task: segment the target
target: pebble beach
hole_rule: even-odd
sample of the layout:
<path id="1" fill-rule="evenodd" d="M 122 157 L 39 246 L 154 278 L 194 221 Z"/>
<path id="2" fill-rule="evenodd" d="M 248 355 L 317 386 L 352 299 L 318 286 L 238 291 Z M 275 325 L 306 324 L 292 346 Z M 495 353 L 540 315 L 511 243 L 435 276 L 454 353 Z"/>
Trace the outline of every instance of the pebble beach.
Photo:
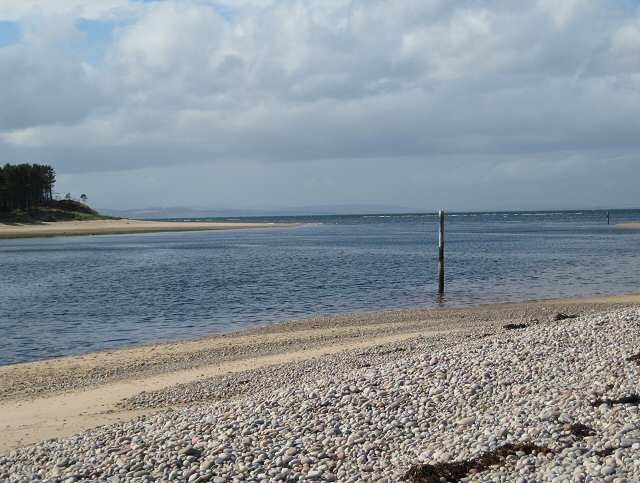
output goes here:
<path id="1" fill-rule="evenodd" d="M 261 481 L 413 481 L 418 482 L 455 481 L 601 481 L 618 483 L 640 481 L 640 308 L 634 306 L 549 317 L 478 325 L 462 334 L 422 336 L 297 362 L 278 364 L 230 375 L 179 384 L 156 391 L 143 392 L 118 402 L 123 407 L 161 410 L 125 422 L 97 427 L 70 437 L 53 439 L 9 451 L 0 457 L 0 480 L 10 482 L 45 481 Z"/>

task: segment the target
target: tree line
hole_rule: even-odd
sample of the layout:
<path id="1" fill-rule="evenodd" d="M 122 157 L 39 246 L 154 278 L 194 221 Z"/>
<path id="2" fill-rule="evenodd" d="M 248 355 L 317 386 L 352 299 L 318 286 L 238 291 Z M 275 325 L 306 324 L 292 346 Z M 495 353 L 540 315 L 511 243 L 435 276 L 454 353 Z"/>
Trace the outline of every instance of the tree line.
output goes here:
<path id="1" fill-rule="evenodd" d="M 53 200 L 53 189 L 56 178 L 55 170 L 50 165 L 32 164 L 26 164 L 0 166 L 0 211 L 8 212 L 17 209 L 27 209 L 38 205 L 45 204 Z"/>

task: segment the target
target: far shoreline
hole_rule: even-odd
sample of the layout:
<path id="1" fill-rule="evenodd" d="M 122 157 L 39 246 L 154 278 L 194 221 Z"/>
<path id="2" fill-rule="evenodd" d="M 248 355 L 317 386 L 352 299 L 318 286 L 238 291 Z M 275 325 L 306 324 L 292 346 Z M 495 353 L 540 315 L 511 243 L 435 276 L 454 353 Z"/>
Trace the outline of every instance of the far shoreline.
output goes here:
<path id="1" fill-rule="evenodd" d="M 219 222 L 198 222 L 154 221 L 125 219 L 107 219 L 103 220 L 43 222 L 34 224 L 20 223 L 0 223 L 0 239 L 11 239 L 45 237 L 69 236 L 108 235 L 149 233 L 226 230 L 272 228 L 288 228 L 300 226 L 300 224 L 290 223 L 241 223 Z"/>
<path id="2" fill-rule="evenodd" d="M 614 226 L 617 228 L 633 230 L 640 230 L 640 222 L 625 222 L 627 223 L 623 223 L 617 224 Z"/>

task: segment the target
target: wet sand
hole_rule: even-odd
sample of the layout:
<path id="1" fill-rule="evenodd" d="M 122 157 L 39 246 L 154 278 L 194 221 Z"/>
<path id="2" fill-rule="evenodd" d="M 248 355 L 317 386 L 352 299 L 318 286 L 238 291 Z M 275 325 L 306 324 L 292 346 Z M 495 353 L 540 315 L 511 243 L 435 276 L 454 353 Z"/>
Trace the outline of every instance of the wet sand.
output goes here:
<path id="1" fill-rule="evenodd" d="M 293 224 L 259 223 L 186 222 L 160 221 L 148 221 L 124 219 L 119 220 L 101 220 L 58 222 L 45 222 L 37 224 L 0 224 L 0 238 L 18 238 L 39 237 L 93 235 L 123 234 L 140 233 L 190 231 L 217 230 L 287 227 L 298 226 Z"/>
<path id="2" fill-rule="evenodd" d="M 176 405 L 175 392 L 182 393 L 182 386 L 206 380 L 214 385 L 224 379 L 224 388 L 216 393 L 216 400 L 235 397 L 257 380 L 264 386 L 278 384 L 277 369 L 286 366 L 288 371 L 311 360 L 337 360 L 335 370 L 340 372 L 342 363 L 372 349 L 387 354 L 386 359 L 400 357 L 411 349 L 412 341 L 428 339 L 441 344 L 456 344 L 469 338 L 479 338 L 505 331 L 504 324 L 527 324 L 551 320 L 557 313 L 582 314 L 640 304 L 640 294 L 502 304 L 452 309 L 411 309 L 321 317 L 272 325 L 246 331 L 188 341 L 149 345 L 0 367 L 0 452 L 50 438 L 68 436 L 90 428 L 181 405 L 206 403 L 209 396 L 190 396 Z M 145 395 L 159 393 L 149 404 L 145 403 Z M 127 404 L 137 398 L 142 404 Z"/>

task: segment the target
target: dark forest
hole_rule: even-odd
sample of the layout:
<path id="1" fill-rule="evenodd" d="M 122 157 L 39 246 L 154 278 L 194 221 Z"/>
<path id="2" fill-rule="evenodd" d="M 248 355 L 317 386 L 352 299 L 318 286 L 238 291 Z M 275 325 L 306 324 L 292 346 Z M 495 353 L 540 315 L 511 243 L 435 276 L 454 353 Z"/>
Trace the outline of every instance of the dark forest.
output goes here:
<path id="1" fill-rule="evenodd" d="M 32 164 L 25 164 L 13 165 L 0 166 L 0 211 L 9 212 L 16 209 L 28 209 L 40 205 L 44 205 L 53 200 L 53 189 L 56 178 L 55 170 L 50 165 Z"/>

